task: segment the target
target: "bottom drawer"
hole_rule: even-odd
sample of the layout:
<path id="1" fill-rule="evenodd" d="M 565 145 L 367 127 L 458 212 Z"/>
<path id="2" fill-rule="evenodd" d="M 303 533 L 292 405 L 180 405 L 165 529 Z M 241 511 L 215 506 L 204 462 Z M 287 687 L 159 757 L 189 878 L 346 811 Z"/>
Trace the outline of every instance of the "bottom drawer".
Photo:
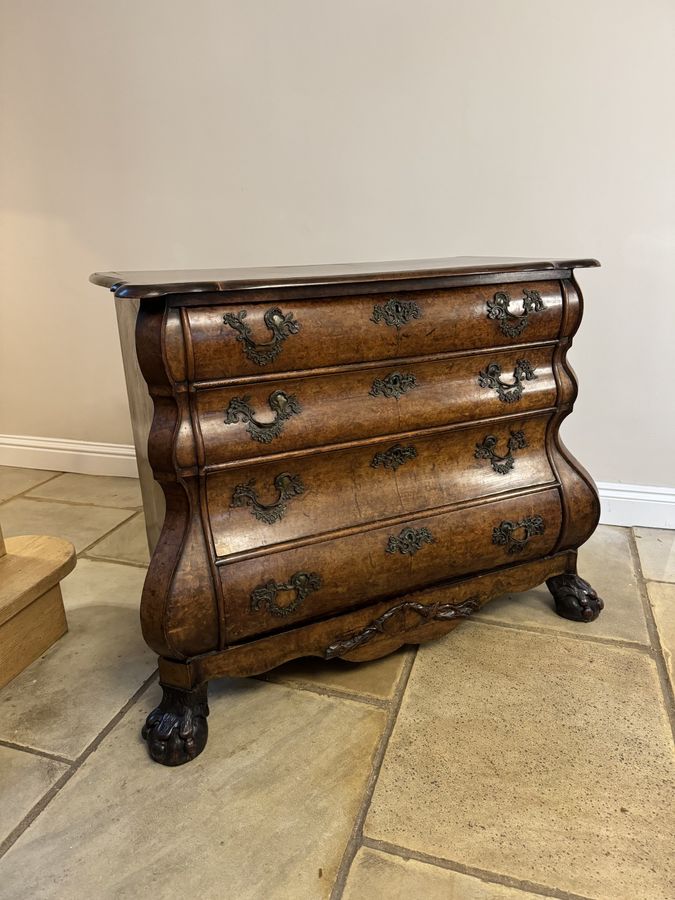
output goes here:
<path id="1" fill-rule="evenodd" d="M 555 546 L 561 527 L 561 508 L 558 490 L 554 489 L 517 495 L 511 498 L 357 532 L 353 534 L 218 567 L 225 599 L 227 642 L 280 629 L 299 622 L 331 614 L 462 575 L 547 555 Z"/>

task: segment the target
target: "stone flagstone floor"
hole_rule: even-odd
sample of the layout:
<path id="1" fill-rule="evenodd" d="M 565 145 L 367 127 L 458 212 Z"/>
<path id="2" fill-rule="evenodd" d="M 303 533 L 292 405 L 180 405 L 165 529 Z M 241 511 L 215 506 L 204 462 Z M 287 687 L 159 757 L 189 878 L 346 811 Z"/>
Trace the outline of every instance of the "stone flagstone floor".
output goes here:
<path id="1" fill-rule="evenodd" d="M 138 732 L 158 696 L 155 659 L 141 639 L 137 607 L 148 560 L 138 486 L 135 480 L 0 468 L 0 518 L 5 534 L 48 533 L 70 538 L 80 554 L 75 571 L 62 583 L 70 632 L 0 693 L 0 896 L 5 900 L 196 897 L 238 900 L 524 900 L 541 897 L 611 900 L 673 900 L 675 896 L 675 786 L 672 730 L 675 635 L 675 532 L 602 527 L 580 553 L 580 569 L 606 600 L 606 609 L 597 622 L 581 626 L 556 617 L 545 588 L 499 599 L 445 638 L 366 665 L 308 660 L 282 666 L 264 679 L 223 680 L 210 685 L 210 740 L 202 757 L 174 771 L 150 762 Z"/>

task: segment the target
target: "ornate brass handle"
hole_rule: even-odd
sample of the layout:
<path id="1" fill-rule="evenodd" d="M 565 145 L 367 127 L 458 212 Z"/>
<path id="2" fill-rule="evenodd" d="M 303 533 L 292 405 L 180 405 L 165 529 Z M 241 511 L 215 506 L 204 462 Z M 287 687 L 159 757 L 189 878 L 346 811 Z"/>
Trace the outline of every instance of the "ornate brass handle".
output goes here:
<path id="1" fill-rule="evenodd" d="M 402 325 L 408 324 L 413 319 L 417 319 L 421 318 L 421 311 L 417 303 L 412 300 L 403 300 L 396 298 L 390 298 L 387 302 L 382 305 L 374 305 L 371 321 L 375 323 L 384 322 L 386 325 L 395 327 L 398 331 Z"/>
<path id="2" fill-rule="evenodd" d="M 405 447 L 400 444 L 396 444 L 387 450 L 376 453 L 370 464 L 373 468 L 381 467 L 395 471 L 402 465 L 408 461 L 417 457 L 417 451 L 414 446 L 407 446 Z"/>
<path id="3" fill-rule="evenodd" d="M 237 332 L 237 341 L 243 344 L 244 352 L 247 358 L 259 366 L 263 366 L 275 360 L 282 348 L 283 343 L 290 334 L 297 334 L 300 330 L 300 325 L 293 317 L 292 313 L 284 314 L 279 307 L 267 309 L 263 317 L 263 321 L 272 334 L 272 338 L 268 342 L 256 343 L 246 320 L 247 312 L 228 313 L 223 316 L 223 321 Z"/>
<path id="4" fill-rule="evenodd" d="M 283 617 L 287 616 L 296 610 L 312 592 L 320 589 L 322 585 L 322 580 L 319 574 L 313 573 L 297 572 L 291 576 L 288 582 L 279 584 L 272 580 L 255 588 L 250 594 L 250 608 L 252 612 L 258 611 L 265 606 L 270 614 L 277 617 Z M 281 605 L 277 603 L 278 593 L 294 590 L 295 596 L 289 604 Z"/>
<path id="5" fill-rule="evenodd" d="M 529 381 L 537 378 L 533 368 L 527 360 L 522 359 L 517 361 L 513 374 L 514 383 L 510 384 L 503 382 L 500 377 L 502 370 L 500 365 L 496 363 L 489 364 L 486 369 L 479 373 L 478 380 L 479 386 L 495 389 L 501 402 L 511 403 L 519 400 L 523 393 L 523 380 Z"/>
<path id="6" fill-rule="evenodd" d="M 533 290 L 523 289 L 523 311 L 521 315 L 514 314 L 508 309 L 512 300 L 506 292 L 497 292 L 493 298 L 487 300 L 487 315 L 489 319 L 499 321 L 502 333 L 509 337 L 517 337 L 524 331 L 529 322 L 529 314 L 545 309 L 540 293 Z"/>
<path id="7" fill-rule="evenodd" d="M 239 484 L 235 487 L 232 497 L 231 507 L 250 507 L 251 511 L 255 518 L 268 524 L 273 524 L 281 520 L 287 511 L 287 501 L 303 493 L 306 489 L 299 476 L 288 473 L 281 473 L 274 478 L 274 485 L 278 492 L 278 499 L 273 504 L 264 504 L 259 500 L 254 487 L 255 481 L 251 480 L 243 484 Z"/>
<path id="8" fill-rule="evenodd" d="M 492 543 L 498 545 L 504 545 L 508 554 L 521 553 L 532 536 L 543 534 L 545 529 L 544 520 L 540 515 L 530 516 L 517 522 L 503 521 L 493 529 Z M 516 537 L 516 532 L 522 532 L 522 537 Z"/>
<path id="9" fill-rule="evenodd" d="M 449 603 L 445 604 L 437 603 L 426 605 L 413 601 L 404 601 L 391 608 L 359 631 L 353 632 L 329 645 L 324 652 L 324 658 L 329 659 L 350 653 L 377 637 L 387 633 L 386 626 L 390 620 L 398 616 L 403 617 L 409 611 L 416 613 L 423 622 L 437 620 L 445 621 L 460 618 L 467 618 L 481 607 L 478 597 L 471 597 L 466 600 L 455 605 Z M 396 633 L 394 629 L 389 633 Z"/>
<path id="10" fill-rule="evenodd" d="M 386 548 L 387 554 L 393 554 L 397 552 L 403 555 L 415 555 L 421 548 L 423 544 L 430 544 L 436 542 L 429 529 L 425 527 L 418 529 L 408 526 L 402 530 L 398 536 L 390 536 Z"/>
<path id="11" fill-rule="evenodd" d="M 231 400 L 225 413 L 225 424 L 234 424 L 241 421 L 247 423 L 247 430 L 253 439 L 259 442 L 268 443 L 280 435 L 283 429 L 283 422 L 301 412 L 302 407 L 294 395 L 289 395 L 278 389 L 269 396 L 268 403 L 275 416 L 274 420 L 270 422 L 261 422 L 255 419 L 255 414 L 250 404 L 250 396 L 236 397 Z"/>
<path id="12" fill-rule="evenodd" d="M 476 459 L 489 459 L 493 469 L 496 473 L 504 475 L 508 473 L 514 466 L 514 459 L 513 454 L 516 450 L 528 447 L 523 430 L 514 432 L 510 432 L 510 436 L 507 442 L 507 454 L 502 456 L 496 453 L 495 449 L 499 439 L 493 435 L 486 436 L 481 443 L 476 443 L 475 456 Z"/>
<path id="13" fill-rule="evenodd" d="M 409 373 L 392 372 L 383 379 L 374 379 L 369 395 L 375 397 L 380 395 L 389 398 L 398 398 L 419 385 L 415 376 Z"/>

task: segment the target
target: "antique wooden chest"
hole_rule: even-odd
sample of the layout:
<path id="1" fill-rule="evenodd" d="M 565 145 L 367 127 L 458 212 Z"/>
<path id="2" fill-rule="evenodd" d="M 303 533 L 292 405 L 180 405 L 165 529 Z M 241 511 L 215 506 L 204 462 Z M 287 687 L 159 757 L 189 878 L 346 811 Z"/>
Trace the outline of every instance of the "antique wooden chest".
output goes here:
<path id="1" fill-rule="evenodd" d="M 572 269 L 597 265 L 596 261 L 460 258 L 366 265 L 268 269 L 94 274 L 91 281 L 111 289 L 135 320 L 135 353 L 154 405 L 146 458 L 164 494 L 163 526 L 149 566 L 140 609 L 145 640 L 158 653 L 163 702 L 149 716 L 143 732 L 154 760 L 176 766 L 199 755 L 207 740 L 207 681 L 222 675 L 254 675 L 302 655 L 363 661 L 444 634 L 494 596 L 547 582 L 558 614 L 584 622 L 596 618 L 603 602 L 576 573 L 576 550 L 596 528 L 600 509 L 594 483 L 561 443 L 558 428 L 574 402 L 578 386 L 565 357 L 581 317 L 582 299 Z"/>

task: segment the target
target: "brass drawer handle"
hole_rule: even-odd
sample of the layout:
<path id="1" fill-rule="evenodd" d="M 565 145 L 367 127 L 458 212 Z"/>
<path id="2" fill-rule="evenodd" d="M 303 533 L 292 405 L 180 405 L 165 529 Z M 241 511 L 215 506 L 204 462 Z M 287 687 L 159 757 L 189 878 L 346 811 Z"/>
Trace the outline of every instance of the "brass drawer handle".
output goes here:
<path id="1" fill-rule="evenodd" d="M 322 585 L 322 580 L 319 574 L 313 573 L 297 572 L 291 576 L 288 582 L 279 584 L 272 580 L 255 588 L 250 595 L 250 608 L 252 612 L 258 611 L 265 606 L 270 614 L 277 617 L 283 617 L 287 616 L 296 610 L 312 592 L 320 589 Z M 295 596 L 289 604 L 281 605 L 277 603 L 278 593 L 294 590 Z"/>
<path id="2" fill-rule="evenodd" d="M 418 529 L 408 526 L 402 530 L 398 536 L 390 536 L 386 548 L 387 554 L 393 554 L 397 552 L 403 555 L 415 555 L 421 548 L 423 544 L 428 544 L 435 543 L 435 539 L 429 529 L 425 527 Z"/>
<path id="3" fill-rule="evenodd" d="M 287 511 L 287 501 L 304 493 L 305 487 L 299 476 L 284 472 L 277 475 L 274 479 L 274 486 L 278 492 L 278 499 L 273 504 L 264 504 L 258 498 L 255 488 L 255 481 L 251 480 L 245 483 L 236 485 L 233 493 L 231 506 L 234 508 L 249 507 L 255 518 L 267 524 L 273 524 L 281 520 Z"/>
<path id="4" fill-rule="evenodd" d="M 408 461 L 417 457 L 417 450 L 412 446 L 404 446 L 397 444 L 385 451 L 381 451 L 375 454 L 370 464 L 374 468 L 381 467 L 395 471 Z"/>
<path id="5" fill-rule="evenodd" d="M 499 321 L 502 333 L 509 337 L 516 337 L 522 334 L 529 322 L 529 315 L 545 308 L 542 298 L 538 291 L 523 289 L 523 311 L 521 315 L 513 314 L 509 309 L 512 299 L 506 292 L 497 292 L 493 298 L 487 300 L 487 313 L 488 319 Z"/>
<path id="6" fill-rule="evenodd" d="M 417 319 L 421 318 L 421 311 L 417 303 L 412 300 L 403 300 L 396 298 L 390 298 L 387 302 L 382 305 L 374 305 L 371 321 L 377 323 L 384 322 L 386 325 L 395 327 L 398 331 L 402 325 L 407 325 L 413 319 Z"/>
<path id="7" fill-rule="evenodd" d="M 527 443 L 523 430 L 509 432 L 510 436 L 507 442 L 507 454 L 502 456 L 494 452 L 498 442 L 498 437 L 491 435 L 486 436 L 481 443 L 476 443 L 475 456 L 476 459 L 489 459 L 492 467 L 495 472 L 502 475 L 506 474 L 514 468 L 514 458 L 513 453 L 517 450 L 527 447 Z"/>
<path id="8" fill-rule="evenodd" d="M 268 403 L 276 418 L 271 422 L 261 422 L 255 419 L 255 414 L 249 402 L 250 396 L 236 397 L 231 400 L 225 413 L 225 424 L 232 424 L 243 422 L 247 422 L 247 430 L 253 439 L 259 442 L 268 443 L 280 435 L 283 429 L 283 422 L 300 413 L 302 408 L 295 395 L 288 395 L 278 389 L 269 396 Z"/>
<path id="9" fill-rule="evenodd" d="M 523 381 L 536 379 L 537 377 L 531 364 L 525 358 L 517 361 L 513 374 L 513 384 L 507 384 L 501 380 L 501 366 L 496 363 L 489 364 L 486 369 L 479 373 L 478 382 L 480 386 L 495 389 L 499 398 L 502 402 L 511 403 L 519 400 L 523 393 Z"/>
<path id="10" fill-rule="evenodd" d="M 545 529 L 544 520 L 539 514 L 534 516 L 527 517 L 517 522 L 503 521 L 493 529 L 492 544 L 505 546 L 508 554 L 521 553 L 532 536 L 543 534 Z M 521 537 L 516 537 L 516 532 L 522 532 Z"/>
<path id="11" fill-rule="evenodd" d="M 409 373 L 403 373 L 395 372 L 388 375 L 383 379 L 374 379 L 369 395 L 375 397 L 380 395 L 389 398 L 398 398 L 419 385 L 415 376 Z"/>
<path id="12" fill-rule="evenodd" d="M 279 307 L 267 309 L 263 317 L 263 321 L 272 334 L 272 339 L 266 342 L 256 343 L 253 338 L 251 330 L 245 321 L 247 314 L 245 310 L 238 313 L 228 313 L 223 316 L 223 321 L 237 332 L 236 340 L 243 344 L 244 352 L 248 359 L 259 366 L 263 366 L 274 361 L 281 351 L 283 343 L 290 334 L 297 334 L 300 330 L 300 325 L 293 317 L 292 313 L 284 314 Z"/>

